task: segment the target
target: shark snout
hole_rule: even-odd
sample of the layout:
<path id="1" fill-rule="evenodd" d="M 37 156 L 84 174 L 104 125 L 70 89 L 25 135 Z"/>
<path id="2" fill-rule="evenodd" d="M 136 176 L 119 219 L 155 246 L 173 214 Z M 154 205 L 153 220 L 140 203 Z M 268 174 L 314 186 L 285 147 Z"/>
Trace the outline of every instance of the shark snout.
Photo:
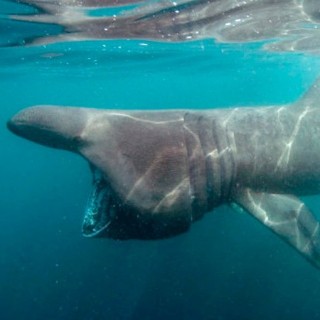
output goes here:
<path id="1" fill-rule="evenodd" d="M 32 128 L 36 128 L 40 123 L 39 119 L 37 112 L 38 110 L 34 108 L 29 108 L 23 110 L 19 112 L 10 119 L 7 123 L 7 128 L 12 132 L 20 136 L 25 137 Z"/>
<path id="2" fill-rule="evenodd" d="M 7 127 L 9 130 L 17 135 L 30 140 L 35 140 L 41 136 L 46 129 L 45 127 L 49 127 L 45 123 L 43 115 L 41 115 L 41 110 L 37 108 L 28 108 L 19 112 L 10 119 L 7 123 Z"/>
<path id="3" fill-rule="evenodd" d="M 78 148 L 81 141 L 80 137 L 86 123 L 86 118 L 84 113 L 79 111 L 80 108 L 73 108 L 53 106 L 36 106 L 34 107 L 26 108 L 15 115 L 7 122 L 7 126 L 10 131 L 19 136 L 46 146 L 74 151 Z"/>

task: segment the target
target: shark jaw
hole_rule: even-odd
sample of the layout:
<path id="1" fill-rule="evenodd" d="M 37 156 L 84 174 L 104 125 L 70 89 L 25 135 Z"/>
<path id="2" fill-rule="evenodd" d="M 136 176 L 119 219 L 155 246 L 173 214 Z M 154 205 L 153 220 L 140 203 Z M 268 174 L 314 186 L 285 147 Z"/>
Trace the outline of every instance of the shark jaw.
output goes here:
<path id="1" fill-rule="evenodd" d="M 82 232 L 83 236 L 88 237 L 97 237 L 102 236 L 106 233 L 108 228 L 112 222 L 116 215 L 115 211 L 116 207 L 114 203 L 113 204 L 112 192 L 101 171 L 96 168 L 91 166 L 93 176 L 92 189 L 88 199 L 87 205 L 85 211 L 82 227 Z"/>

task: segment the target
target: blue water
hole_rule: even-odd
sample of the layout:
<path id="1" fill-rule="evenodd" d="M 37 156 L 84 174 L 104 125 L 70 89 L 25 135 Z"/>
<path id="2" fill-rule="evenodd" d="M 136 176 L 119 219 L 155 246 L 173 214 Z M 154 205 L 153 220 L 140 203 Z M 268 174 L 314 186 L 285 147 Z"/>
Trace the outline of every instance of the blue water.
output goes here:
<path id="1" fill-rule="evenodd" d="M 160 319 L 202 319 L 206 320 L 253 319 L 320 319 L 320 273 L 291 248 L 249 215 L 237 213 L 225 206 L 217 209 L 192 226 L 189 232 L 171 239 L 155 241 L 122 241 L 82 238 L 80 230 L 85 204 L 90 191 L 91 177 L 87 162 L 74 154 L 42 147 L 17 137 L 8 132 L 5 125 L 6 120 L 22 108 L 37 104 L 56 104 L 118 109 L 214 108 L 218 107 L 291 103 L 299 98 L 319 75 L 320 57 L 300 53 L 273 53 L 260 50 L 260 44 L 219 44 L 210 39 L 181 44 L 167 44 L 144 41 L 121 40 L 57 44 L 37 47 L 4 47 L 0 49 L 1 134 L 0 225 L 0 319 L 85 319 L 123 319 L 127 320 Z M 318 197 L 305 199 L 310 208 L 320 217 Z M 11 29 L 11 37 L 19 29 L 16 23 Z M 7 41 L 5 33 L 0 33 L 2 43 Z M 10 25 L 3 20 L 0 25 Z"/>

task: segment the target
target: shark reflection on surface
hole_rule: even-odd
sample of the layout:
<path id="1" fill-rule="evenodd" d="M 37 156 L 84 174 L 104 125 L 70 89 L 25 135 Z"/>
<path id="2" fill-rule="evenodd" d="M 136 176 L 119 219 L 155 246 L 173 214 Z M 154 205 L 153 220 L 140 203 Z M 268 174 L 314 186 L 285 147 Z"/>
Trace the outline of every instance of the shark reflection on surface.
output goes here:
<path id="1" fill-rule="evenodd" d="M 73 1 L 69 0 L 58 1 L 36 0 L 20 0 L 16 2 L 32 5 L 37 8 L 40 13 L 29 15 L 13 15 L 11 19 L 34 22 L 47 23 L 52 23 L 62 26 L 63 30 L 62 34 L 35 38 L 30 41 L 34 44 L 53 43 L 67 41 L 96 40 L 103 39 L 146 39 L 160 41 L 176 42 L 212 38 L 220 42 L 245 42 L 268 41 L 265 47 L 271 50 L 298 51 L 317 51 L 320 43 L 320 2 L 316 0 L 250 0 L 246 1 L 224 0 L 198 0 L 156 1 L 122 0 L 115 1 L 107 0 L 100 1 L 94 0 Z M 114 7 L 112 6 L 121 6 L 118 14 L 111 13 L 100 16 L 91 15 L 91 9 Z"/>

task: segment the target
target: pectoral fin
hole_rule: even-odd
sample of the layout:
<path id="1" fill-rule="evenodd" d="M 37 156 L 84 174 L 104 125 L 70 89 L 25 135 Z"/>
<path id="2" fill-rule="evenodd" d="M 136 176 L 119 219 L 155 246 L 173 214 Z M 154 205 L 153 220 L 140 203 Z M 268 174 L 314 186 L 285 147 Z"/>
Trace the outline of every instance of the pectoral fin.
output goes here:
<path id="1" fill-rule="evenodd" d="M 320 232 L 319 223 L 308 209 L 304 203 L 294 196 L 282 194 L 273 194 L 261 192 L 256 192 L 249 189 L 242 189 L 236 193 L 233 197 L 234 204 L 247 211 L 278 235 L 295 248 L 315 266 L 320 268 Z"/>

